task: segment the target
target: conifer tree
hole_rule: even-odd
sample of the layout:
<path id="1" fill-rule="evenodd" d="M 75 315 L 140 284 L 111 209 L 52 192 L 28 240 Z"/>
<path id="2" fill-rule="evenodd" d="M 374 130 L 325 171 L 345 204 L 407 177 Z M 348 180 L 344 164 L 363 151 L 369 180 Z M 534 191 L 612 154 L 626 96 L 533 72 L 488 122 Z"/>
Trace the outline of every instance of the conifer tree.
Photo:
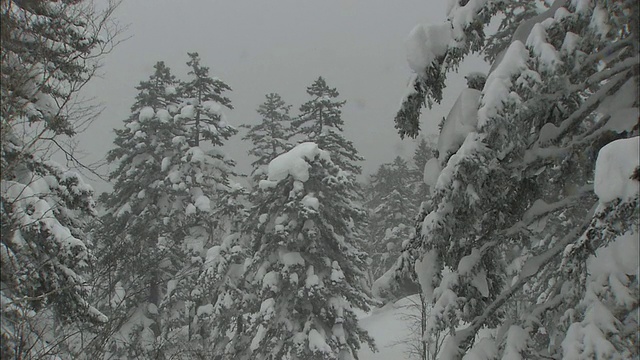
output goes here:
<path id="1" fill-rule="evenodd" d="M 262 122 L 256 125 L 242 125 L 242 127 L 249 129 L 243 140 L 247 140 L 252 142 L 253 148 L 249 150 L 249 155 L 253 156 L 257 159 L 252 163 L 253 171 L 253 181 L 257 182 L 266 169 L 266 167 L 270 161 L 290 148 L 288 140 L 290 131 L 289 127 L 292 120 L 289 114 L 291 106 L 286 104 L 279 94 L 271 93 L 266 95 L 266 101 L 258 107 L 257 112 L 261 116 Z"/>
<path id="2" fill-rule="evenodd" d="M 312 98 L 300 107 L 300 115 L 292 123 L 293 132 L 292 136 L 300 135 L 303 141 L 312 141 L 316 143 L 323 149 L 330 152 L 334 163 L 344 170 L 356 175 L 361 174 L 361 169 L 357 162 L 364 160 L 358 153 L 352 142 L 342 137 L 344 122 L 341 116 L 342 108 L 346 102 L 337 100 L 339 93 L 336 89 L 329 87 L 323 77 L 319 77 L 312 85 L 307 88 L 307 94 Z"/>
<path id="3" fill-rule="evenodd" d="M 188 53 L 190 60 L 186 63 L 190 68 L 188 75 L 192 75 L 192 79 L 184 84 L 183 95 L 193 107 L 194 115 L 184 122 L 183 126 L 190 126 L 192 135 L 188 142 L 192 146 L 199 146 L 202 139 L 210 141 L 214 146 L 218 146 L 222 145 L 222 139 L 226 139 L 237 132 L 232 127 L 228 126 L 222 117 L 222 107 L 233 109 L 230 99 L 222 94 L 226 91 L 231 91 L 231 87 L 218 78 L 212 78 L 209 74 L 209 68 L 200 65 L 200 58 L 198 52 Z"/>
<path id="4" fill-rule="evenodd" d="M 433 304 L 427 332 L 450 331 L 441 354 L 441 359 L 461 359 L 463 355 L 520 358 L 600 358 L 623 359 L 638 356 L 637 339 L 628 330 L 637 323 L 630 314 L 637 310 L 638 280 L 629 258 L 620 259 L 612 268 L 601 269 L 599 257 L 607 258 L 611 253 L 637 248 L 638 222 L 638 165 L 622 159 L 637 150 L 638 118 L 638 3 L 630 1 L 556 1 L 541 11 L 527 13 L 511 32 L 499 32 L 488 44 L 505 43 L 504 50 L 497 54 L 481 91 L 473 87 L 463 90 L 442 127 L 438 147 L 440 169 L 430 203 L 419 215 L 418 234 L 405 248 L 392 273 L 376 284 L 376 294 L 401 294 L 409 279 L 416 277 L 427 300 Z M 495 14 L 510 8 L 502 2 L 454 2 L 445 26 L 420 26 L 412 33 L 410 62 L 415 73 L 415 91 L 405 101 L 395 120 L 401 135 L 417 135 L 416 117 L 422 104 L 438 101 L 447 71 L 454 68 L 469 52 L 485 49 L 485 29 Z M 496 337 L 479 340 L 475 337 L 483 326 L 495 330 Z M 611 170 L 609 177 L 597 174 Z"/>
<path id="5" fill-rule="evenodd" d="M 367 204 L 371 210 L 369 224 L 371 239 L 367 246 L 368 252 L 372 259 L 371 270 L 372 280 L 377 279 L 390 269 L 400 253 L 404 241 L 412 237 L 414 230 L 414 217 L 417 209 L 414 191 L 414 185 L 410 170 L 406 161 L 398 156 L 392 163 L 380 165 L 376 173 L 371 175 L 370 182 L 373 192 L 372 198 Z"/>
<path id="6" fill-rule="evenodd" d="M 354 309 L 367 310 L 371 302 L 364 285 L 366 254 L 357 248 L 359 233 L 354 225 L 364 217 L 364 211 L 354 203 L 355 185 L 350 177 L 333 164 L 328 153 L 322 150 L 314 143 L 306 142 L 279 156 L 270 163 L 267 179 L 260 182 L 261 192 L 251 213 L 247 229 L 252 237 L 254 255 L 243 277 L 249 295 L 238 304 L 240 316 L 232 327 L 218 330 L 221 335 L 234 333 L 225 349 L 225 356 L 240 359 L 341 359 L 356 355 L 361 342 L 372 344 L 372 339 L 358 325 Z"/>
<path id="7" fill-rule="evenodd" d="M 155 73 L 137 88 L 140 92 L 132 109 L 132 115 L 125 122 L 125 129 L 117 130 L 116 147 L 109 154 L 108 161 L 119 161 L 118 167 L 110 176 L 115 181 L 114 191 L 105 198 L 106 215 L 102 219 L 102 227 L 99 231 L 104 266 L 110 269 L 107 291 L 112 300 L 108 305 L 121 321 L 114 323 L 108 353 L 115 349 L 114 355 L 122 357 L 145 357 L 166 356 L 175 353 L 177 344 L 191 344 L 195 334 L 191 325 L 202 298 L 195 292 L 205 256 L 205 249 L 217 242 L 216 235 L 222 236 L 225 217 L 233 191 L 228 179 L 234 163 L 219 148 L 223 141 L 237 131 L 227 123 L 215 99 L 218 93 L 207 86 L 206 69 L 199 66 L 197 54 L 191 54 L 194 72 L 201 76 L 191 83 L 181 86 L 162 61 L 155 65 Z M 195 144 L 205 145 L 204 140 L 212 148 L 208 150 Z"/>
<path id="8" fill-rule="evenodd" d="M 78 174 L 52 161 L 48 150 L 55 148 L 66 151 L 69 158 L 75 160 L 69 148 L 63 146 L 63 138 L 76 136 L 80 122 L 87 121 L 92 115 L 92 109 L 73 106 L 79 91 L 93 76 L 103 54 L 113 46 L 113 37 L 105 33 L 112 6 L 104 13 L 98 13 L 82 1 L 67 2 L 45 1 L 1 1 L 0 6 L 0 46 L 1 50 L 0 103 L 0 278 L 1 327 L 0 357 L 4 359 L 73 358 L 84 345 L 79 339 L 83 328 L 104 322 L 108 319 L 89 303 L 88 273 L 94 258 L 87 247 L 86 224 L 95 214 L 93 191 Z"/>
<path id="9" fill-rule="evenodd" d="M 419 138 L 420 139 L 412 157 L 414 167 L 411 171 L 411 173 L 414 185 L 415 203 L 419 209 L 421 202 L 425 200 L 429 193 L 428 185 L 425 182 L 424 177 L 425 167 L 428 161 L 434 157 L 434 152 L 424 136 Z"/>
<path id="10" fill-rule="evenodd" d="M 103 269 L 108 269 L 103 290 L 98 296 L 106 300 L 102 306 L 111 313 L 110 329 L 103 334 L 107 349 L 98 349 L 118 358 L 144 357 L 160 349 L 157 341 L 161 334 L 158 307 L 162 299 L 162 285 L 169 275 L 177 270 L 170 260 L 180 246 L 179 240 L 174 238 L 172 228 L 179 228 L 184 224 L 173 216 L 184 210 L 177 199 L 178 192 L 171 181 L 165 181 L 167 165 L 163 159 L 173 151 L 171 123 L 179 108 L 181 100 L 177 93 L 179 83 L 165 64 L 160 61 L 154 67 L 154 72 L 147 81 L 143 81 L 136 88 L 139 92 L 123 129 L 116 129 L 115 148 L 108 153 L 107 160 L 112 163 L 119 161 L 109 177 L 114 183 L 113 191 L 102 198 L 106 211 L 97 230 L 97 249 Z"/>

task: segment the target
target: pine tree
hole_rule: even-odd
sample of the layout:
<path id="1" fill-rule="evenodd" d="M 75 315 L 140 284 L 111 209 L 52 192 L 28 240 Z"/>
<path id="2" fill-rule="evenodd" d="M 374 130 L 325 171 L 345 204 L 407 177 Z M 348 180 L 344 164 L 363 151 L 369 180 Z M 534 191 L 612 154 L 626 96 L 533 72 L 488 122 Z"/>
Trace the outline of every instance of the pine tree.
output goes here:
<path id="1" fill-rule="evenodd" d="M 87 247 L 86 224 L 95 214 L 93 191 L 77 174 L 50 160 L 49 149 L 58 148 L 75 160 L 69 149 L 63 146 L 63 136 L 72 137 L 77 133 L 79 124 L 91 116 L 91 109 L 73 106 L 79 91 L 93 76 L 100 57 L 114 44 L 111 36 L 102 36 L 112 8 L 103 14 L 97 13 L 81 1 L 59 3 L 54 1 L 1 1 L 0 6 L 0 45 L 1 49 L 0 108 L 0 225 L 1 237 L 0 260 L 1 337 L 0 358 L 41 358 L 46 356 L 67 359 L 74 357 L 84 344 L 78 342 L 83 328 L 106 322 L 107 318 L 89 303 L 88 274 L 93 257 Z"/>
<path id="2" fill-rule="evenodd" d="M 264 103 L 259 106 L 257 110 L 262 119 L 261 123 L 257 125 L 243 125 L 242 127 L 249 129 L 243 140 L 247 140 L 252 142 L 253 148 L 249 150 L 249 155 L 256 157 L 256 160 L 251 164 L 253 168 L 252 174 L 253 176 L 252 180 L 257 183 L 264 172 L 270 161 L 290 148 L 288 140 L 290 131 L 289 126 L 292 119 L 289 114 L 291 106 L 286 104 L 279 94 L 274 93 L 266 94 L 266 99 Z"/>
<path id="3" fill-rule="evenodd" d="M 179 182 L 166 181 L 168 165 L 164 159 L 173 152 L 171 123 L 181 101 L 178 92 L 179 83 L 164 62 L 158 62 L 154 67 L 154 72 L 147 81 L 143 81 L 136 88 L 139 92 L 123 129 L 116 129 L 115 148 L 108 153 L 107 159 L 110 163 L 119 162 L 109 177 L 114 183 L 113 191 L 102 198 L 106 212 L 101 218 L 101 224 L 97 230 L 97 247 L 102 269 L 106 269 L 104 290 L 97 295 L 106 300 L 102 306 L 112 314 L 111 328 L 104 333 L 107 349 L 99 349 L 120 358 L 143 357 L 160 347 L 156 342 L 161 333 L 158 307 L 162 299 L 162 283 L 178 269 L 169 259 L 178 252 L 180 241 L 173 236 L 172 227 L 181 227 L 184 222 L 178 222 L 174 215 L 184 211 L 177 198 Z M 162 265 L 164 259 L 169 260 Z"/>
<path id="4" fill-rule="evenodd" d="M 399 156 L 391 163 L 381 165 L 375 173 L 370 176 L 370 184 L 374 195 L 367 205 L 371 209 L 369 223 L 371 239 L 367 246 L 367 250 L 372 259 L 371 266 L 371 274 L 374 281 L 391 268 L 401 249 L 404 241 L 410 239 L 414 231 L 414 223 L 413 218 L 418 209 L 413 191 L 414 185 L 410 170 L 406 161 Z"/>
<path id="5" fill-rule="evenodd" d="M 112 301 L 108 304 L 119 319 L 109 340 L 116 356 L 141 357 L 168 356 L 176 351 L 177 344 L 190 344 L 196 334 L 192 330 L 191 324 L 202 299 L 193 289 L 197 288 L 206 248 L 217 242 L 216 235 L 223 236 L 226 218 L 233 193 L 229 178 L 234 163 L 218 147 L 237 130 L 226 123 L 215 98 L 218 94 L 208 86 L 206 69 L 199 66 L 197 54 L 191 54 L 190 64 L 200 77 L 182 87 L 162 61 L 155 65 L 155 73 L 138 87 L 139 93 L 123 130 L 116 130 L 116 148 L 109 152 L 108 161 L 120 163 L 110 176 L 115 181 L 114 191 L 105 198 L 106 215 L 102 219 L 103 226 L 99 231 L 104 268 L 110 268 L 107 291 Z M 204 144 L 212 148 L 205 151 Z"/>
<path id="6" fill-rule="evenodd" d="M 429 193 L 428 185 L 425 182 L 424 177 L 425 167 L 428 161 L 434 157 L 434 152 L 424 136 L 422 136 L 415 150 L 412 158 L 414 167 L 411 171 L 411 175 L 414 186 L 415 202 L 418 208 L 420 207 L 420 203 L 426 199 Z"/>
<path id="7" fill-rule="evenodd" d="M 252 237 L 253 257 L 243 277 L 248 296 L 240 302 L 239 317 L 233 327 L 218 330 L 220 334 L 234 333 L 225 349 L 227 357 L 241 359 L 340 359 L 356 355 L 361 342 L 373 343 L 365 331 L 358 327 L 355 309 L 367 310 L 370 302 L 364 283 L 366 254 L 358 249 L 358 233 L 354 224 L 364 218 L 364 211 L 354 203 L 355 185 L 349 176 L 333 164 L 328 153 L 308 141 L 275 158 L 269 165 L 268 178 L 260 183 L 261 193 L 248 221 L 248 229 Z"/>
<path id="8" fill-rule="evenodd" d="M 496 56 L 482 92 L 472 87 L 463 91 L 443 125 L 438 146 L 440 171 L 431 200 L 419 215 L 418 234 L 406 247 L 396 263 L 396 271 L 375 285 L 379 295 L 400 294 L 409 280 L 416 277 L 432 308 L 427 332 L 451 331 L 440 358 L 461 359 L 463 354 L 523 358 L 632 358 L 637 355 L 637 340 L 628 330 L 638 322 L 630 314 L 637 310 L 638 280 L 626 261 L 607 271 L 597 270 L 597 255 L 634 247 L 628 236 L 637 236 L 639 204 L 634 164 L 612 173 L 631 189 L 629 194 L 616 194 L 609 199 L 593 189 L 595 161 L 610 141 L 638 134 L 638 2 L 582 1 L 556 1 L 547 10 L 526 16 L 511 33 L 499 32 L 489 44 L 506 42 L 505 50 Z M 447 25 L 414 30 L 416 48 L 412 56 L 427 50 L 435 57 L 413 57 L 419 90 L 406 100 L 396 120 L 402 136 L 417 134 L 413 115 L 420 114 L 415 99 L 437 99 L 447 73 L 470 52 L 486 46 L 484 30 L 503 2 L 458 2 L 453 4 Z M 481 327 L 493 328 L 497 336 L 473 342 Z M 420 44 L 420 31 L 439 40 Z M 609 159 L 617 166 L 624 166 L 620 156 Z M 637 137 L 626 141 L 637 144 Z"/>
<path id="9" fill-rule="evenodd" d="M 215 146 L 222 146 L 222 139 L 226 139 L 238 131 L 229 126 L 223 118 L 222 107 L 233 109 L 230 99 L 222 94 L 226 91 L 231 91 L 230 87 L 220 79 L 210 77 L 209 72 L 209 68 L 200 65 L 199 53 L 195 52 L 193 53 L 188 53 L 190 60 L 186 63 L 191 69 L 188 74 L 192 76 L 192 80 L 184 84 L 183 96 L 189 99 L 190 104 L 193 106 L 194 115 L 186 121 L 183 126 L 191 126 L 192 137 L 188 140 L 191 146 L 199 146 L 202 139 L 208 140 Z"/>
<path id="10" fill-rule="evenodd" d="M 330 152 L 334 163 L 342 169 L 356 175 L 361 174 L 361 167 L 355 163 L 363 160 L 355 148 L 352 142 L 346 139 L 342 135 L 344 123 L 340 112 L 346 101 L 337 101 L 339 94 L 337 90 L 328 86 L 324 78 L 320 77 L 307 89 L 307 93 L 312 99 L 300 106 L 300 115 L 292 122 L 293 136 L 300 135 L 303 141 L 312 141 L 316 143 L 323 149 Z"/>

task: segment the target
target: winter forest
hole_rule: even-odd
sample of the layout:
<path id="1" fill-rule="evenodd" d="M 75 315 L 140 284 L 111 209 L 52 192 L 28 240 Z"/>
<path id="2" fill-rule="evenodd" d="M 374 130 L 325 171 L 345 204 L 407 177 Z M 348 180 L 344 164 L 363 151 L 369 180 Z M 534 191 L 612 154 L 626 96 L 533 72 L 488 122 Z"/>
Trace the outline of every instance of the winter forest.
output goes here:
<path id="1" fill-rule="evenodd" d="M 249 108 L 253 120 L 234 117 L 241 94 L 202 51 L 221 45 L 209 42 L 182 54 L 179 63 L 145 56 L 146 72 L 135 70 L 134 95 L 101 104 L 84 96 L 113 52 L 132 36 L 117 17 L 118 2 L 82 0 L 1 0 L 1 202 L 0 293 L 1 359 L 168 359 L 350 360 L 638 359 L 640 355 L 640 270 L 639 5 L 637 0 L 449 0 L 438 23 L 412 23 L 403 43 L 407 89 L 394 95 L 393 115 L 381 120 L 409 150 L 380 160 L 356 149 L 356 138 L 372 125 L 350 118 L 347 106 L 353 101 L 324 73 L 315 73 L 293 102 L 280 92 L 267 92 Z M 111 143 L 98 166 L 81 158 L 78 142 L 93 141 L 86 130 L 102 120 L 101 112 L 120 103 L 130 107 L 128 115 L 114 120 L 115 129 L 101 135 Z M 469 58 L 486 64 L 482 71 L 464 65 Z M 465 81 L 450 96 L 453 76 Z M 447 103 L 446 116 L 435 116 L 434 108 Z M 108 185 L 97 192 L 91 184 L 98 178 Z M 250 150 L 239 152 L 229 144 L 236 142 Z"/>

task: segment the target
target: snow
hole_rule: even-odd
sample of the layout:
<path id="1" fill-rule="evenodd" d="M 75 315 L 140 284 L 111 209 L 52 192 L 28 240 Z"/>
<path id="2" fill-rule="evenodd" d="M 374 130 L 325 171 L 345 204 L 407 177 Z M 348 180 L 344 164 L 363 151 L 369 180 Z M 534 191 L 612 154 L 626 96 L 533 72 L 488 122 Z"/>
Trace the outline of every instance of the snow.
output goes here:
<path id="1" fill-rule="evenodd" d="M 112 308 L 116 308 L 122 305 L 122 302 L 125 298 L 126 293 L 125 290 L 120 281 L 119 281 L 115 284 L 114 289 L 114 291 L 110 301 L 110 304 Z"/>
<path id="2" fill-rule="evenodd" d="M 332 269 L 330 277 L 331 281 L 336 282 L 341 282 L 344 278 L 345 277 L 343 272 L 340 267 L 337 261 L 333 261 L 332 265 Z"/>
<path id="3" fill-rule="evenodd" d="M 490 360 L 498 358 L 498 348 L 492 338 L 485 337 L 477 341 L 469 351 L 463 356 L 462 360 Z"/>
<path id="4" fill-rule="evenodd" d="M 425 184 L 433 188 L 436 185 L 438 177 L 441 171 L 440 163 L 438 158 L 433 158 L 429 159 L 425 165 L 423 175 L 423 180 Z"/>
<path id="5" fill-rule="evenodd" d="M 639 155 L 640 149 L 640 137 L 636 136 L 631 138 L 616 140 L 604 146 L 600 151 L 596 161 L 594 191 L 602 204 L 618 199 L 626 201 L 637 196 L 639 191 L 639 181 L 631 179 L 632 174 L 640 167 Z"/>
<path id="6" fill-rule="evenodd" d="M 139 121 L 142 122 L 150 120 L 154 117 L 155 113 L 153 108 L 146 106 L 141 109 L 139 115 Z"/>
<path id="7" fill-rule="evenodd" d="M 575 8 L 575 12 L 578 13 L 582 13 L 586 12 L 590 9 L 591 5 L 591 0 L 571 0 L 571 5 Z"/>
<path id="8" fill-rule="evenodd" d="M 301 201 L 302 205 L 306 207 L 307 208 L 312 209 L 317 211 L 319 208 L 319 200 L 311 194 L 307 194 Z"/>
<path id="9" fill-rule="evenodd" d="M 148 305 L 147 303 L 147 309 L 148 313 L 154 315 L 158 315 L 158 310 L 157 306 L 153 303 L 149 303 Z"/>
<path id="10" fill-rule="evenodd" d="M 280 155 L 271 161 L 268 166 L 268 179 L 271 183 L 260 183 L 260 188 L 270 187 L 290 176 L 295 180 L 303 182 L 307 181 L 309 177 L 309 162 L 313 161 L 317 157 L 326 161 L 330 161 L 329 153 L 323 150 L 319 149 L 318 145 L 312 142 L 306 142 L 298 145 L 286 153 Z"/>
<path id="11" fill-rule="evenodd" d="M 267 321 L 271 319 L 275 314 L 275 299 L 273 298 L 269 298 L 264 300 L 261 304 L 260 309 L 260 314 L 261 314 L 264 321 Z"/>
<path id="12" fill-rule="evenodd" d="M 405 359 L 406 357 L 404 352 L 409 349 L 409 344 L 400 342 L 409 338 L 413 335 L 410 329 L 410 325 L 405 318 L 406 314 L 419 316 L 419 310 L 409 305 L 420 301 L 418 294 L 402 299 L 392 304 L 389 304 L 382 308 L 374 309 L 371 314 L 366 314 L 358 322 L 375 340 L 378 352 L 374 353 L 365 345 L 359 350 L 358 355 L 361 360 L 380 360 Z"/>
<path id="13" fill-rule="evenodd" d="M 279 258 L 280 262 L 284 265 L 284 269 L 287 269 L 292 266 L 299 265 L 303 266 L 305 265 L 305 261 L 299 252 L 290 252 L 280 251 L 279 254 Z"/>
<path id="14" fill-rule="evenodd" d="M 169 112 L 165 109 L 159 109 L 156 114 L 157 118 L 161 121 L 163 122 L 167 122 L 171 121 L 172 118 Z"/>
<path id="15" fill-rule="evenodd" d="M 594 9 L 593 12 L 590 25 L 593 29 L 596 34 L 600 36 L 601 39 L 604 39 L 609 32 L 611 28 L 607 21 L 610 15 L 609 15 L 608 11 L 604 9 L 598 4 Z"/>
<path id="16" fill-rule="evenodd" d="M 123 216 L 128 213 L 131 213 L 132 209 L 131 210 L 131 206 L 128 202 L 121 207 L 119 209 L 116 213 L 116 217 L 120 217 Z"/>
<path id="17" fill-rule="evenodd" d="M 453 34 L 457 40 L 462 40 L 464 37 L 464 29 L 468 27 L 473 22 L 481 8 L 486 4 L 487 0 L 469 0 L 464 6 L 460 6 L 458 1 L 449 4 L 447 13 L 450 25 L 453 29 Z"/>
<path id="18" fill-rule="evenodd" d="M 279 282 L 279 277 L 277 272 L 275 271 L 271 271 L 266 274 L 265 275 L 262 280 L 262 288 L 265 289 L 265 288 L 269 289 L 273 291 L 277 291 Z"/>
<path id="19" fill-rule="evenodd" d="M 528 69 L 527 64 L 529 56 L 529 52 L 521 41 L 513 41 L 498 64 L 489 75 L 482 91 L 481 107 L 478 111 L 478 127 L 481 128 L 492 118 L 496 116 L 504 107 L 504 102 L 509 97 L 512 84 L 512 77 L 519 75 L 524 71 Z"/>
<path id="20" fill-rule="evenodd" d="M 195 116 L 195 107 L 192 105 L 186 105 L 188 106 L 184 106 L 180 111 L 180 117 L 182 118 L 193 119 Z"/>
<path id="21" fill-rule="evenodd" d="M 538 23 L 534 25 L 527 39 L 526 44 L 540 60 L 542 69 L 548 71 L 554 71 L 556 66 L 560 64 L 561 62 L 555 48 L 547 42 L 547 34 L 543 25 Z"/>
<path id="22" fill-rule="evenodd" d="M 219 116 L 222 118 L 223 117 L 222 106 L 221 104 L 215 101 L 206 101 L 202 103 L 202 108 L 206 111 Z"/>
<path id="23" fill-rule="evenodd" d="M 575 51 L 578 45 L 580 40 L 580 36 L 572 32 L 568 31 L 566 34 L 561 47 L 561 50 L 564 51 L 569 54 L 573 54 Z"/>
<path id="24" fill-rule="evenodd" d="M 161 170 L 162 172 L 166 172 L 171 164 L 171 158 L 169 157 L 164 157 L 161 163 Z"/>
<path id="25" fill-rule="evenodd" d="M 424 75 L 426 70 L 437 58 L 445 55 L 452 37 L 451 28 L 450 24 L 445 23 L 440 25 L 417 25 L 411 32 L 405 43 L 407 60 L 411 69 L 417 74 Z"/>
<path id="26" fill-rule="evenodd" d="M 470 275 L 472 271 L 481 260 L 481 254 L 480 250 L 474 248 L 469 255 L 465 256 L 459 261 L 458 266 L 458 270 L 459 275 L 464 276 Z"/>
<path id="27" fill-rule="evenodd" d="M 175 87 L 173 86 L 167 86 L 165 89 L 165 95 L 173 95 L 177 94 L 177 91 Z"/>
<path id="28" fill-rule="evenodd" d="M 569 16 L 570 16 L 570 12 L 566 9 L 566 7 L 561 6 L 555 11 L 554 16 L 554 20 L 559 21 Z"/>
<path id="29" fill-rule="evenodd" d="M 444 123 L 438 139 L 437 147 L 439 154 L 439 160 L 444 161 L 449 153 L 454 153 L 464 141 L 468 134 L 477 130 L 476 128 L 478 120 L 478 107 L 482 93 L 478 90 L 466 88 L 461 92 L 448 115 Z"/>
<path id="30" fill-rule="evenodd" d="M 267 329 L 261 324 L 260 324 L 256 333 L 250 345 L 250 351 L 254 351 L 259 348 L 261 342 L 266 334 Z"/>
<path id="31" fill-rule="evenodd" d="M 478 290 L 483 297 L 488 297 L 489 295 L 489 289 L 485 271 L 486 270 L 482 269 L 481 270 L 477 272 L 475 276 L 472 279 L 470 283 L 473 286 Z"/>
<path id="32" fill-rule="evenodd" d="M 307 277 L 305 283 L 305 287 L 310 288 L 316 286 L 321 286 L 320 279 L 314 272 L 314 267 L 310 265 L 307 271 Z"/>
<path id="33" fill-rule="evenodd" d="M 262 224 L 266 222 L 268 218 L 268 214 L 264 213 L 259 216 L 259 220 L 258 218 L 260 224 Z"/>
<path id="34" fill-rule="evenodd" d="M 605 277 L 608 279 L 610 274 L 617 273 L 632 275 L 637 275 L 640 268 L 640 259 L 638 255 L 640 252 L 639 238 L 637 233 L 630 231 L 618 237 L 605 247 L 598 248 L 595 253 L 595 256 L 591 255 L 587 260 L 587 266 L 589 277 L 595 279 Z"/>
<path id="35" fill-rule="evenodd" d="M 415 271 L 418 278 L 419 283 L 427 301 L 430 302 L 433 297 L 434 288 L 433 287 L 433 280 L 437 273 L 438 269 L 438 265 L 437 254 L 435 250 L 430 250 L 420 259 L 416 260 L 415 265 Z"/>
<path id="36" fill-rule="evenodd" d="M 205 304 L 207 305 L 199 306 L 197 309 L 196 313 L 198 317 L 201 317 L 203 315 L 207 315 L 209 316 L 213 314 L 214 310 L 214 305 L 212 304 Z"/>
<path id="37" fill-rule="evenodd" d="M 188 150 L 186 155 L 189 156 L 190 154 L 190 163 L 201 163 L 199 164 L 205 163 L 205 155 L 201 148 L 197 147 L 193 147 Z"/>
<path id="38" fill-rule="evenodd" d="M 507 333 L 504 352 L 502 359 L 509 360 L 521 360 L 525 359 L 521 356 L 521 352 L 527 348 L 527 343 L 529 340 L 529 335 L 527 331 L 516 325 L 511 325 Z"/>
<path id="39" fill-rule="evenodd" d="M 203 212 L 211 212 L 211 202 L 210 200 L 207 196 L 203 195 L 199 195 L 195 200 L 194 204 L 197 209 Z"/>
<path id="40" fill-rule="evenodd" d="M 325 337 L 321 334 L 315 329 L 311 329 L 308 334 L 309 348 L 312 352 L 322 352 L 328 354 L 332 353 L 332 348 L 325 342 Z"/>
<path id="41" fill-rule="evenodd" d="M 620 133 L 624 131 L 630 131 L 638 122 L 639 110 L 635 103 L 638 97 L 638 90 L 636 85 L 635 78 L 630 78 L 621 88 L 614 93 L 606 97 L 597 108 L 596 112 L 603 116 L 610 115 L 610 117 L 604 126 L 602 130 L 611 130 Z"/>

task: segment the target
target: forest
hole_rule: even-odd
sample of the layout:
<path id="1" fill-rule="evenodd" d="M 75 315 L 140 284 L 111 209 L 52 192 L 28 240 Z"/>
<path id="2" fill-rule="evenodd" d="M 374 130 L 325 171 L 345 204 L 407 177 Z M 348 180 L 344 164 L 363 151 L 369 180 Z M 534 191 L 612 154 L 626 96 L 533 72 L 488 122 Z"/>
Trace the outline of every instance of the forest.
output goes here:
<path id="1" fill-rule="evenodd" d="M 86 178 L 103 175 L 76 155 L 75 147 L 101 109 L 82 97 L 84 87 L 97 79 L 101 65 L 128 35 L 115 16 L 118 1 L 97 5 L 89 0 L 0 0 L 1 77 L 0 254 L 1 359 L 171 359 L 348 360 L 637 359 L 640 355 L 640 189 L 639 85 L 640 67 L 640 6 L 636 0 L 449 0 L 446 14 L 438 24 L 415 24 L 405 43 L 410 80 L 390 123 L 399 138 L 416 139 L 409 155 L 399 155 L 367 174 L 361 169 L 365 158 L 344 131 L 350 120 L 343 111 L 349 100 L 322 73 L 300 91 L 305 100 L 295 105 L 273 91 L 255 106 L 256 124 L 229 121 L 233 90 L 195 49 L 176 65 L 153 58 L 153 72 L 139 75 L 128 117 L 120 120 L 110 150 L 104 155 L 110 189 L 98 194 Z M 466 70 L 461 64 L 470 57 L 482 58 L 490 70 L 464 72 L 465 84 L 438 125 L 438 136 L 425 135 L 424 116 L 443 100 L 450 75 Z M 227 151 L 230 139 L 246 142 L 250 149 L 245 155 Z M 235 165 L 240 157 L 251 158 L 251 172 L 244 173 Z"/>

